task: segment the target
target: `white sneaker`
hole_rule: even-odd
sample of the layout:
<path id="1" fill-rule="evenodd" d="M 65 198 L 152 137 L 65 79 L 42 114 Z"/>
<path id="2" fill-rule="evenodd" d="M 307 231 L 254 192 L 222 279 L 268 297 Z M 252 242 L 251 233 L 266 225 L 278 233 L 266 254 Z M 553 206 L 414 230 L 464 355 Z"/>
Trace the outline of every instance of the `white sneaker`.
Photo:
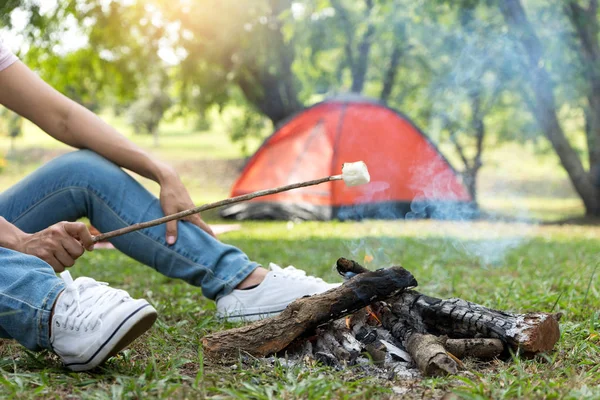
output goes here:
<path id="1" fill-rule="evenodd" d="M 51 334 L 50 341 L 54 351 L 62 360 L 66 367 L 74 371 L 85 371 L 96 367 L 123 349 L 152 326 L 157 317 L 157 311 L 145 300 L 132 299 L 126 291 L 108 287 L 108 283 L 98 282 L 93 279 L 82 277 L 73 281 L 69 271 L 60 274 L 67 286 L 56 302 L 51 323 Z"/>
<path id="2" fill-rule="evenodd" d="M 306 272 L 290 266 L 283 269 L 276 264 L 270 263 L 270 270 L 263 281 L 256 288 L 245 290 L 234 289 L 231 293 L 220 298 L 216 301 L 217 311 L 217 316 L 232 321 L 252 321 L 277 315 L 283 311 L 291 302 L 299 298 L 321 293 L 339 286 L 340 284 L 330 284 L 315 276 L 307 276 Z"/>

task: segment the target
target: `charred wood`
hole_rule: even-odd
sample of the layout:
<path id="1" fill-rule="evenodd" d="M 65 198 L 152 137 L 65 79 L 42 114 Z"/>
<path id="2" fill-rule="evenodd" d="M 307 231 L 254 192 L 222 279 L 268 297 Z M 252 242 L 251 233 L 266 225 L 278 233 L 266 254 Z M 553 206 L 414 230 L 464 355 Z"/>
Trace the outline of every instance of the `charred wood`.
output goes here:
<path id="1" fill-rule="evenodd" d="M 536 313 L 518 314 L 495 310 L 470 302 L 456 298 L 444 300 L 427 296 L 412 290 L 408 290 L 390 300 L 392 312 L 397 315 L 410 321 L 410 325 L 420 332 L 425 332 L 437 335 L 446 335 L 453 338 L 472 338 L 479 337 L 499 339 L 513 350 L 528 353 L 538 353 L 552 350 L 560 336 L 559 325 L 560 314 L 542 313 Z"/>
<path id="2" fill-rule="evenodd" d="M 394 313 L 388 308 L 382 308 L 381 313 L 383 326 L 391 332 L 392 336 L 399 340 L 411 356 L 419 369 L 426 376 L 442 376 L 450 374 L 456 374 L 458 370 L 458 365 L 454 359 L 448 355 L 445 348 L 443 339 L 427 333 L 426 330 L 422 324 L 416 324 L 412 319 L 410 315 L 399 315 Z"/>
<path id="3" fill-rule="evenodd" d="M 447 351 L 460 359 L 467 357 L 471 357 L 481 359 L 491 359 L 499 356 L 504 352 L 504 347 L 502 341 L 498 339 L 484 338 L 471 338 L 469 339 L 446 339 L 444 345 Z"/>
<path id="4" fill-rule="evenodd" d="M 376 301 L 387 298 L 406 288 L 417 286 L 417 282 L 410 272 L 401 267 L 393 267 L 388 269 L 362 273 L 339 287 L 318 295 L 299 299 L 290 304 L 282 313 L 275 317 L 262 320 L 241 327 L 215 333 L 205 336 L 202 341 L 205 354 L 213 360 L 227 363 L 235 360 L 240 353 L 247 353 L 253 356 L 261 357 L 278 352 L 287 346 L 296 338 L 308 330 L 313 329 L 320 325 L 355 312 Z"/>

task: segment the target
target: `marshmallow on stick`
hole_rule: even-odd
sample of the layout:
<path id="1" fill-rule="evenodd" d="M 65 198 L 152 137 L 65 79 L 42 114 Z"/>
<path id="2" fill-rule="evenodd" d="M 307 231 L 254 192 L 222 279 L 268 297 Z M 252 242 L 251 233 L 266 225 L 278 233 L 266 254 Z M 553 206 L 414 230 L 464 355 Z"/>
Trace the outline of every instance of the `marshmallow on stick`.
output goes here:
<path id="1" fill-rule="evenodd" d="M 370 182 L 370 176 L 366 164 L 362 161 L 357 161 L 359 162 L 344 163 L 342 167 L 342 178 L 347 186 L 356 186 L 365 184 Z"/>
<path id="2" fill-rule="evenodd" d="M 138 223 L 119 229 L 91 237 L 94 243 L 104 240 L 123 235 L 131 232 L 165 223 L 174 220 L 178 220 L 203 211 L 252 199 L 258 197 L 265 196 L 303 187 L 311 186 L 327 182 L 338 180 L 343 180 L 347 186 L 355 186 L 368 183 L 370 179 L 366 164 L 362 161 L 350 163 L 344 163 L 342 169 L 342 174 L 338 175 L 330 176 L 314 180 L 296 183 L 275 188 L 262 190 L 207 204 L 149 221 Z"/>

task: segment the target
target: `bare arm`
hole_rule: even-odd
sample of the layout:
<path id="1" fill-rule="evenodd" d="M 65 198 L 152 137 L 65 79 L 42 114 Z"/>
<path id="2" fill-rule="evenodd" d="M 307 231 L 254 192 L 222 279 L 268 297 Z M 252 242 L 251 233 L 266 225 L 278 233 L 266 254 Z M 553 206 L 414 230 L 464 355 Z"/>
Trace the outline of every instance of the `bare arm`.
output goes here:
<path id="1" fill-rule="evenodd" d="M 166 164 L 155 159 L 123 136 L 93 113 L 61 94 L 46 83 L 21 62 L 17 62 L 0 73 L 0 103 L 6 106 L 34 123 L 54 138 L 73 147 L 90 149 L 121 166 L 159 183 L 161 187 L 161 204 L 165 214 L 175 213 L 194 206 L 188 193 L 174 169 Z M 177 234 L 175 221 L 167 225 L 167 240 L 170 244 L 175 242 Z M 212 235 L 211 230 L 199 216 L 188 219 Z"/>
<path id="2" fill-rule="evenodd" d="M 61 94 L 46 83 L 21 62 L 18 61 L 0 74 L 0 103 L 6 106 L 34 123 L 47 133 L 58 140 L 73 147 L 90 149 L 121 166 L 159 183 L 172 177 L 175 173 L 173 169 L 153 159 L 145 152 L 127 139 L 93 113 Z"/>

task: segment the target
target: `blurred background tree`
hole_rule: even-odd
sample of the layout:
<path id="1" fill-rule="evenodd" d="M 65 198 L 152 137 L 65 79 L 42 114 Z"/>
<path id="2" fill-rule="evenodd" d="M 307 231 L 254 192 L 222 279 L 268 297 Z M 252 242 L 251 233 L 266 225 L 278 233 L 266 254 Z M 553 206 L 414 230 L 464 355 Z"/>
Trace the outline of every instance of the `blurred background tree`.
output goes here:
<path id="1" fill-rule="evenodd" d="M 276 126 L 306 106 L 330 96 L 347 93 L 373 97 L 405 113 L 438 144 L 452 143 L 462 174 L 472 194 L 477 196 L 477 175 L 485 160 L 484 149 L 505 141 L 532 142 L 555 152 L 590 215 L 600 215 L 600 48 L 598 42 L 598 8 L 596 0 L 530 0 L 525 5 L 519 0 L 494 1 L 450 0 L 417 1 L 399 0 L 211 0 L 67 0 L 61 1 L 9 0 L 0 5 L 0 23 L 24 41 L 20 57 L 58 89 L 92 109 L 108 108 L 127 110 L 133 125 L 153 133 L 162 119 L 171 113 L 194 116 L 200 122 L 213 106 L 221 110 L 233 105 L 242 109 L 230 132 L 237 140 L 254 135 L 270 123 Z M 167 80 L 151 83 L 158 75 Z"/>
<path id="2" fill-rule="evenodd" d="M 154 147 L 159 147 L 158 127 L 168 109 L 172 106 L 172 101 L 168 94 L 168 81 L 166 76 L 162 75 L 154 75 L 149 77 L 147 81 L 137 90 L 137 98 L 129 107 L 127 112 L 128 122 L 133 126 L 135 133 L 145 133 L 153 136 L 153 143 Z"/>
<path id="3" fill-rule="evenodd" d="M 16 138 L 22 135 L 23 129 L 23 118 L 17 114 L 5 108 L 0 108 L 0 132 L 6 136 L 10 137 L 10 148 L 6 158 L 10 158 L 15 152 L 16 146 Z"/>

